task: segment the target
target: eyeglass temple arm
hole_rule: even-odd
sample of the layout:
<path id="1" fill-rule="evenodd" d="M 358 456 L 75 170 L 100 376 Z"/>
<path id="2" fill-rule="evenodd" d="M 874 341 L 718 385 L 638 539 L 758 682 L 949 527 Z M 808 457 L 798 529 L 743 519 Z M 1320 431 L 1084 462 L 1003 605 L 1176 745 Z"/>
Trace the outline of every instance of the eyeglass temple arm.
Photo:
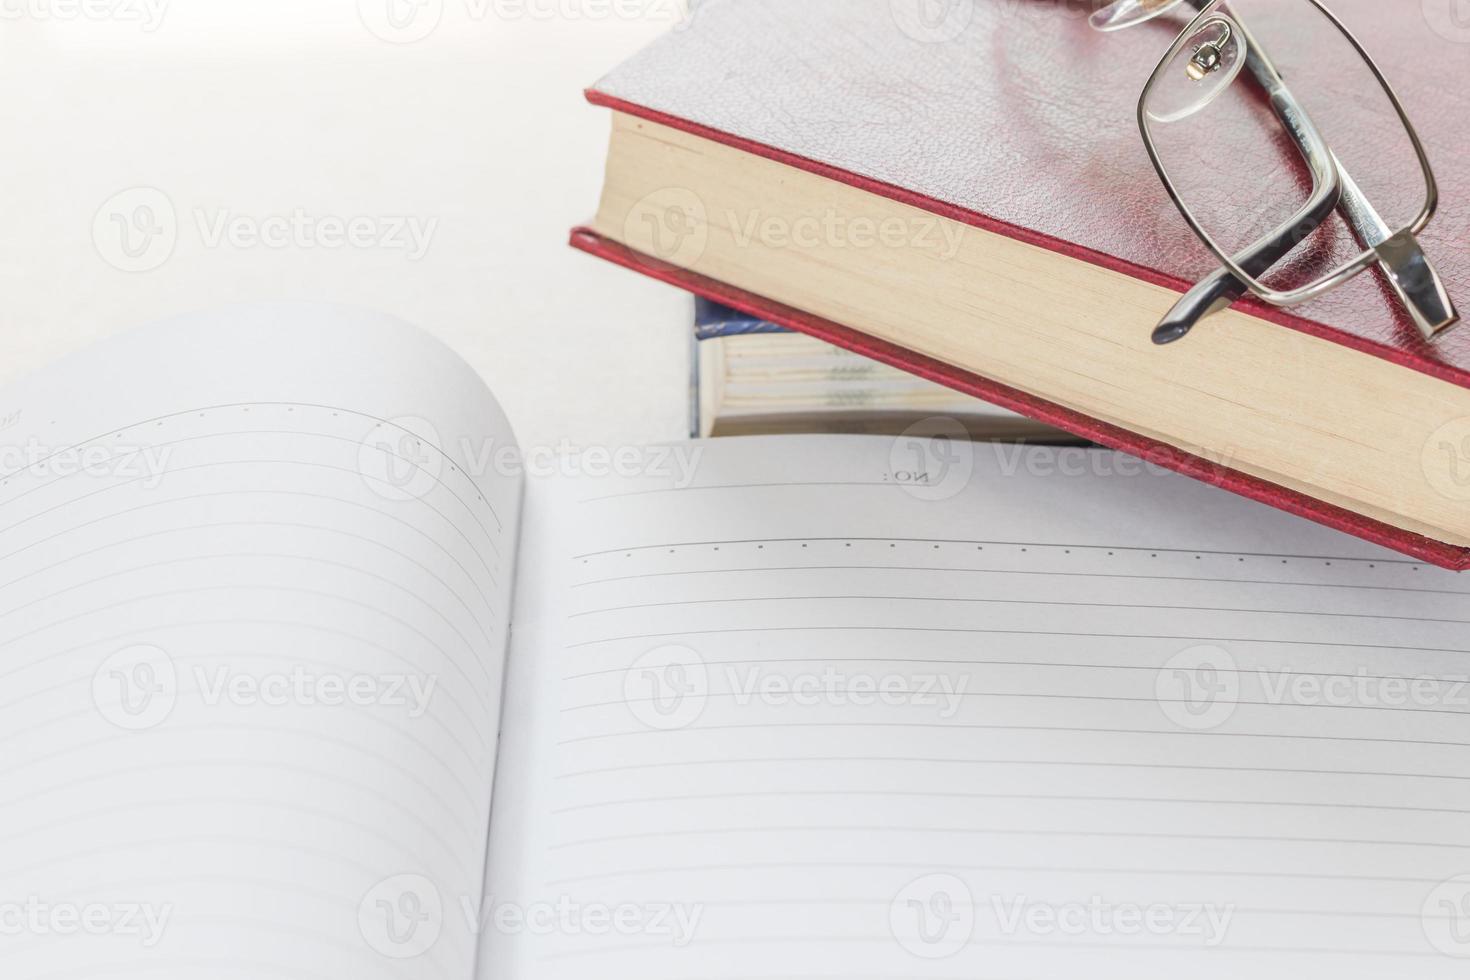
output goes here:
<path id="1" fill-rule="evenodd" d="M 1337 207 L 1343 191 L 1337 173 L 1320 148 L 1321 138 L 1273 64 L 1244 24 L 1239 25 L 1246 36 L 1246 68 L 1270 98 L 1271 107 L 1314 175 L 1332 174 L 1332 186 L 1315 185 L 1311 209 L 1252 244 L 1235 259 L 1250 275 L 1260 278 L 1326 220 Z M 1185 293 L 1157 325 L 1151 337 L 1155 344 L 1165 345 L 1183 338 L 1204 318 L 1228 308 L 1249 293 L 1247 285 L 1226 268 L 1220 268 Z M 1211 0 L 1188 0 L 1189 4 L 1202 10 Z"/>
<path id="2" fill-rule="evenodd" d="M 1378 256 L 1378 263 L 1423 337 L 1428 340 L 1459 321 L 1459 315 L 1441 279 L 1411 231 L 1405 230 L 1395 235 L 1334 155 L 1343 189 L 1342 208 L 1357 236 L 1365 246 L 1374 249 Z"/>
<path id="3" fill-rule="evenodd" d="M 1428 340 L 1460 319 L 1442 281 L 1412 233 L 1407 231 L 1394 235 L 1335 155 L 1328 151 L 1342 187 L 1329 206 L 1316 208 L 1300 222 L 1282 228 L 1251 246 L 1237 261 L 1255 278 L 1264 274 L 1324 221 L 1339 204 L 1362 244 L 1377 251 L 1380 265 L 1422 335 Z M 1248 287 L 1227 270 L 1221 268 L 1187 292 L 1154 329 L 1153 342 L 1166 345 L 1184 337 L 1199 321 L 1234 304 L 1248 292 Z M 1306 114 L 1284 83 L 1281 75 L 1259 44 L 1241 24 L 1248 37 L 1247 68 L 1272 98 L 1272 107 L 1293 138 L 1300 153 L 1312 164 L 1316 149 L 1290 117 L 1306 118 Z M 1202 9 L 1210 0 L 1188 0 L 1192 6 Z"/>
<path id="4" fill-rule="evenodd" d="M 1248 287 L 1227 269 L 1221 268 L 1186 292 L 1175 304 L 1154 329 L 1152 339 L 1155 344 L 1165 345 L 1183 338 L 1202 320 L 1233 305 L 1248 293 Z M 1298 225 L 1293 225 L 1272 233 L 1251 246 L 1236 261 L 1253 276 L 1260 277 L 1295 248 L 1306 234 L 1318 227 L 1337 207 L 1339 198 L 1334 194 L 1323 198 L 1322 203 Z"/>

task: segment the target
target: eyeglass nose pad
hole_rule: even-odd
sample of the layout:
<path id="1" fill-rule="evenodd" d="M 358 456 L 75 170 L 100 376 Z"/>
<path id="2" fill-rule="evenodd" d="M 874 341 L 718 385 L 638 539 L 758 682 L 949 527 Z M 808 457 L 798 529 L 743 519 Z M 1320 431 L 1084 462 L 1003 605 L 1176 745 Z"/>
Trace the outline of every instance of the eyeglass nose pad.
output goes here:
<path id="1" fill-rule="evenodd" d="M 1146 96 L 1144 107 L 1150 119 L 1159 123 L 1177 122 L 1197 114 L 1227 90 L 1240 74 L 1247 60 L 1248 46 L 1244 33 L 1230 17 L 1221 14 L 1211 17 L 1195 29 L 1179 48 Z"/>
<path id="2" fill-rule="evenodd" d="M 1090 18 L 1090 25 L 1098 31 L 1107 32 L 1123 29 L 1152 19 L 1167 13 L 1179 5 L 1184 0 L 1114 0 L 1111 3 L 1093 13 Z"/>

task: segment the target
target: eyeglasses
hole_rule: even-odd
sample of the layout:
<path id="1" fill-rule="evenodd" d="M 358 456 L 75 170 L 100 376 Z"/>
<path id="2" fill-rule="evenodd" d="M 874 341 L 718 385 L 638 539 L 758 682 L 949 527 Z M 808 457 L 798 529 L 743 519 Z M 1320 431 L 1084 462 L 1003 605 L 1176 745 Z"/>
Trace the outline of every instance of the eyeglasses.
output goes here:
<path id="1" fill-rule="evenodd" d="M 1170 28 L 1170 14 L 1194 14 L 1169 46 L 1144 87 L 1136 112 L 1146 149 L 1170 197 L 1192 229 L 1224 267 L 1192 287 L 1154 329 L 1155 343 L 1176 342 L 1207 316 L 1227 308 L 1248 292 L 1273 305 L 1287 307 L 1318 297 L 1377 265 L 1424 337 L 1429 340 L 1459 320 L 1441 279 L 1416 239 L 1432 218 L 1439 202 L 1436 181 L 1422 143 L 1396 94 L 1358 40 L 1320 0 L 1115 0 L 1092 15 L 1091 25 L 1099 31 Z M 1270 38 L 1275 59 L 1246 24 Z"/>

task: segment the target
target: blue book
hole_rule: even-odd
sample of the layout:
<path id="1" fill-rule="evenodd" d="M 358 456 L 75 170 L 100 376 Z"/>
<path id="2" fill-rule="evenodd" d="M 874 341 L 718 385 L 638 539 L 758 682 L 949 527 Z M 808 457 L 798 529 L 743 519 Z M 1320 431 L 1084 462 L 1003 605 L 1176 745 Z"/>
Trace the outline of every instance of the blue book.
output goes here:
<path id="1" fill-rule="evenodd" d="M 733 308 L 696 296 L 695 317 L 695 340 L 705 340 L 727 336 L 792 332 L 783 327 L 741 312 Z"/>

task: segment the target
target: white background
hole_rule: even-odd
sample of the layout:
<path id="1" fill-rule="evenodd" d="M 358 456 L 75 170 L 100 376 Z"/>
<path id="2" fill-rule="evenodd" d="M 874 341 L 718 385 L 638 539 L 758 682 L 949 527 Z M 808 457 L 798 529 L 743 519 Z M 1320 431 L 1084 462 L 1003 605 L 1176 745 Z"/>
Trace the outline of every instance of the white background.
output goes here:
<path id="1" fill-rule="evenodd" d="M 687 430 L 688 297 L 568 248 L 567 231 L 595 211 L 608 130 L 607 112 L 585 104 L 581 90 L 678 20 L 680 0 L 0 0 L 0 248 L 0 384 L 106 335 L 162 316 L 257 300 L 322 300 L 368 307 L 401 316 L 443 338 L 478 370 L 503 402 L 524 445 L 605 445 L 683 437 Z M 299 214 L 313 222 L 368 217 L 371 245 L 325 247 L 321 229 L 280 246 L 210 238 L 223 220 L 254 228 Z M 379 242 L 400 217 L 431 230 L 422 258 Z M 121 253 L 123 226 L 140 204 L 157 205 L 151 227 L 177 230 L 147 239 L 129 228 L 136 259 Z M 386 18 L 392 3 L 406 28 L 396 32 Z"/>

